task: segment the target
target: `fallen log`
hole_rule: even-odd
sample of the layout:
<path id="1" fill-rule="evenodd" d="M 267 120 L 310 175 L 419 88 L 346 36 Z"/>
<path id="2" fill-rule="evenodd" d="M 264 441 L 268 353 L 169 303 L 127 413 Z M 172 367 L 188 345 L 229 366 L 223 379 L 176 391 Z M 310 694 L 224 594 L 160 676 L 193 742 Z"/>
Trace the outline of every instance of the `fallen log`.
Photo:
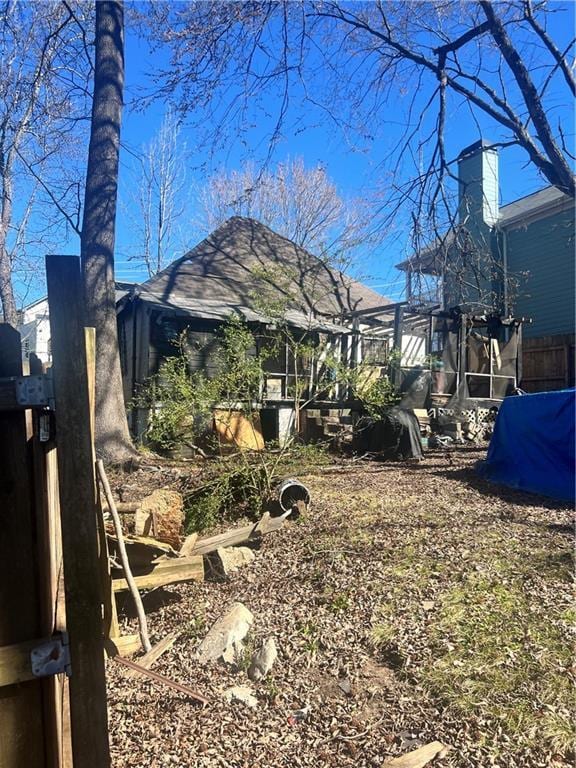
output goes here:
<path id="1" fill-rule="evenodd" d="M 208 554 L 215 551 L 221 547 L 228 547 L 252 540 L 257 540 L 262 536 L 277 530 L 281 528 L 285 520 L 292 513 L 289 511 L 278 517 L 272 517 L 266 512 L 258 523 L 231 530 L 221 534 L 197 540 L 192 550 L 193 555 Z"/>
<path id="2" fill-rule="evenodd" d="M 140 502 L 116 502 L 116 508 L 117 512 L 121 514 L 134 514 L 139 510 L 140 506 Z M 110 509 L 107 503 L 103 499 L 102 504 L 103 512 L 109 512 Z"/>
<path id="3" fill-rule="evenodd" d="M 134 581 L 137 589 L 152 589 L 178 582 L 195 580 L 204 581 L 204 570 L 203 559 L 199 554 L 185 558 L 178 558 L 161 561 L 151 566 L 151 570 L 146 573 L 134 574 Z M 114 592 L 124 591 L 128 589 L 127 580 L 121 577 L 113 577 L 112 584 Z"/>

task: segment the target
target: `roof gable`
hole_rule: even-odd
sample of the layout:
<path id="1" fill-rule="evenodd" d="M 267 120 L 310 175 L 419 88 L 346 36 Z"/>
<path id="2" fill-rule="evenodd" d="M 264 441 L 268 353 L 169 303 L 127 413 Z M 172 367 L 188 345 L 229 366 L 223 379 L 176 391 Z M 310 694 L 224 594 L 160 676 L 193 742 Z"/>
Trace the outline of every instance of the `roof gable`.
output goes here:
<path id="1" fill-rule="evenodd" d="M 272 301 L 280 301 L 293 308 L 315 315 L 338 316 L 357 309 L 378 306 L 390 302 L 385 297 L 329 266 L 323 261 L 254 219 L 233 216 L 184 256 L 138 287 L 142 295 L 151 294 L 165 302 L 182 299 L 216 302 L 229 306 L 242 306 L 258 310 L 259 300 L 265 291 Z"/>

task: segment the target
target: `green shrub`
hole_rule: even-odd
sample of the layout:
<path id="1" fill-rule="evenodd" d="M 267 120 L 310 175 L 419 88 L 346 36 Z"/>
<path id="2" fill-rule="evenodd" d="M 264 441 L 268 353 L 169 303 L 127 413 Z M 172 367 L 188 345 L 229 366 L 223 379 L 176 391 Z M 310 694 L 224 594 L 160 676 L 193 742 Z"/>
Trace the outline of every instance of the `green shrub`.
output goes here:
<path id="1" fill-rule="evenodd" d="M 190 372 L 186 353 L 187 339 L 185 330 L 174 345 L 174 354 L 162 361 L 160 370 L 145 383 L 135 401 L 135 406 L 149 410 L 149 419 L 145 439 L 156 449 L 162 451 L 174 450 L 184 446 L 196 446 L 199 441 L 206 442 L 208 432 L 207 425 L 211 425 L 214 407 L 219 404 L 250 412 L 252 402 L 259 399 L 262 376 L 261 360 L 255 353 L 253 335 L 243 319 L 233 314 L 220 329 L 216 358 L 217 372 L 211 379 L 200 372 Z"/>
<path id="2" fill-rule="evenodd" d="M 387 408 L 398 404 L 400 400 L 400 396 L 387 376 L 368 381 L 363 387 L 359 387 L 358 396 L 362 403 L 364 409 L 370 417 L 377 419 L 381 418 L 383 411 Z"/>

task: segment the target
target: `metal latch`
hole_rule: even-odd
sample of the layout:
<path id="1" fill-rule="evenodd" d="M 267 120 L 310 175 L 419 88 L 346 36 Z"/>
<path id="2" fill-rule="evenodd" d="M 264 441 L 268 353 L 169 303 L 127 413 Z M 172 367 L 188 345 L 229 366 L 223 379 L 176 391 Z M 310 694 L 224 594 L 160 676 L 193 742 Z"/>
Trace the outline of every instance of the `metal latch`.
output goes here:
<path id="1" fill-rule="evenodd" d="M 53 382 L 51 377 L 45 374 L 16 377 L 16 398 L 19 405 L 30 406 L 44 406 L 53 408 L 54 403 Z"/>
<path id="2" fill-rule="evenodd" d="M 66 632 L 62 632 L 55 635 L 48 640 L 43 642 L 34 648 L 31 652 L 31 667 L 33 675 L 37 677 L 44 677 L 64 673 L 69 677 L 71 674 L 71 669 L 68 636 Z"/>

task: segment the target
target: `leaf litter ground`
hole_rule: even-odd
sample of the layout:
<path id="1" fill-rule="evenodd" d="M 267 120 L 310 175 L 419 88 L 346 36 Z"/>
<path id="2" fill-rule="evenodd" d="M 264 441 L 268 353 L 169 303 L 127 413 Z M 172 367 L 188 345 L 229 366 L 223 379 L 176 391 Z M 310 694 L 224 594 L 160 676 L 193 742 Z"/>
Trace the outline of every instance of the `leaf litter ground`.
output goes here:
<path id="1" fill-rule="evenodd" d="M 308 515 L 265 538 L 254 562 L 225 581 L 175 585 L 144 596 L 153 643 L 177 628 L 181 633 L 173 648 L 158 661 L 153 669 L 202 692 L 211 702 L 204 710 L 173 690 L 159 688 L 143 678 L 128 678 L 116 664 L 108 663 L 110 733 L 114 767 L 223 766 L 231 768 L 321 766 L 383 766 L 386 758 L 407 752 L 435 739 L 451 747 L 438 763 L 447 767 L 530 768 L 573 765 L 574 634 L 572 510 L 563 505 L 490 485 L 477 477 L 472 466 L 485 452 L 467 446 L 449 452 L 430 452 L 421 463 L 352 462 L 313 469 L 303 478 L 314 499 Z M 208 627 L 236 600 L 245 604 L 255 616 L 244 654 L 234 666 L 199 666 L 193 656 Z M 246 674 L 252 652 L 268 637 L 275 637 L 279 658 L 267 679 L 251 684 Z M 257 709 L 223 699 L 225 689 L 250 684 L 258 700 Z M 135 631 L 135 620 L 125 617 L 125 631 Z"/>

